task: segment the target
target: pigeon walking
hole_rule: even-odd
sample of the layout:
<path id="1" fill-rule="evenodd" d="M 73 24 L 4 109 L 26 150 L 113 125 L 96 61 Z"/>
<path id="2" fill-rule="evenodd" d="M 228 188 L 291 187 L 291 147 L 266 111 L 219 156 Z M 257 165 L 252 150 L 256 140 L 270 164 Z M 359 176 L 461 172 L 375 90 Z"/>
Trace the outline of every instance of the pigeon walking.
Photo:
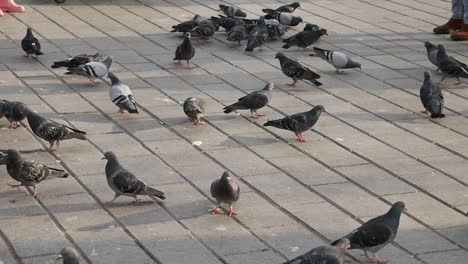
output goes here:
<path id="1" fill-rule="evenodd" d="M 221 178 L 214 181 L 211 185 L 210 192 L 211 190 L 211 196 L 216 199 L 217 203 L 215 207 L 210 211 L 214 214 L 216 213 L 220 213 L 219 207 L 221 206 L 221 203 L 227 203 L 229 206 L 229 210 L 226 216 L 238 215 L 234 212 L 232 204 L 239 199 L 240 193 L 240 188 L 238 184 L 233 180 L 231 178 L 228 172 L 224 172 Z"/>
<path id="2" fill-rule="evenodd" d="M 190 97 L 185 100 L 183 104 L 183 108 L 184 112 L 187 116 L 194 124 L 195 125 L 201 125 L 206 124 L 200 120 L 204 115 L 205 114 L 206 102 L 202 99 L 200 98 Z"/>
<path id="3" fill-rule="evenodd" d="M 79 264 L 80 260 L 79 259 L 79 255 L 75 248 L 70 247 L 66 247 L 61 250 L 59 258 L 56 259 L 63 259 L 63 264 Z"/>
<path id="4" fill-rule="evenodd" d="M 272 126 L 277 128 L 282 129 L 288 130 L 294 132 L 297 137 L 299 142 L 306 142 L 302 135 L 302 133 L 308 130 L 314 126 L 320 117 L 321 113 L 325 111 L 325 107 L 318 105 L 308 112 L 304 112 L 291 115 L 292 116 L 287 116 L 281 119 L 269 121 L 264 124 L 264 126 Z"/>
<path id="5" fill-rule="evenodd" d="M 103 159 L 107 159 L 107 163 L 105 169 L 106 176 L 108 184 L 115 193 L 114 198 L 110 201 L 104 203 L 109 206 L 113 205 L 115 201 L 118 197 L 122 195 L 132 197 L 136 200 L 131 204 L 138 205 L 140 201 L 137 197 L 137 195 L 141 195 L 152 196 L 157 197 L 163 200 L 166 199 L 163 192 L 156 189 L 148 186 L 142 181 L 129 171 L 122 167 L 119 162 L 116 156 L 113 152 L 106 152 Z"/>
<path id="6" fill-rule="evenodd" d="M 287 56 L 282 53 L 277 53 L 275 58 L 279 59 L 281 67 L 282 72 L 287 76 L 293 79 L 293 83 L 287 85 L 292 86 L 296 86 L 297 80 L 308 80 L 313 84 L 321 87 L 322 83 L 316 80 L 322 77 L 308 68 L 302 65 L 297 61 L 287 57 Z"/>
<path id="7" fill-rule="evenodd" d="M 297 47 L 305 49 L 309 46 L 313 44 L 318 41 L 320 37 L 324 35 L 328 35 L 326 29 L 320 29 L 314 30 L 317 28 L 312 28 L 306 27 L 308 28 L 304 28 L 304 31 L 298 33 L 286 39 L 283 39 L 283 42 L 286 44 L 281 47 L 287 49 L 293 46 L 297 46 Z"/>
<path id="8" fill-rule="evenodd" d="M 137 114 L 139 113 L 136 104 L 136 102 L 130 89 L 127 85 L 123 84 L 117 76 L 113 73 L 109 71 L 108 76 L 112 84 L 109 92 L 110 98 L 115 105 L 119 108 L 119 113 L 127 113 L 125 112 Z"/>
<path id="9" fill-rule="evenodd" d="M 314 47 L 315 54 L 311 54 L 311 56 L 318 56 L 324 60 L 330 63 L 336 69 L 337 73 L 347 74 L 341 69 L 346 69 L 357 68 L 361 69 L 361 65 L 359 62 L 355 62 L 349 57 L 345 54 L 341 52 L 328 50 L 319 48 L 318 47 Z"/>
<path id="10" fill-rule="evenodd" d="M 197 13 L 192 20 L 182 22 L 176 25 L 174 25 L 172 26 L 173 30 L 170 31 L 173 32 L 180 32 L 184 33 L 186 32 L 190 32 L 196 27 L 199 25 L 199 19 L 200 17 Z"/>
<path id="11" fill-rule="evenodd" d="M 187 61 L 188 69 L 191 70 L 190 65 L 190 60 L 194 57 L 195 53 L 195 48 L 192 43 L 191 40 L 191 34 L 189 33 L 185 33 L 184 39 L 182 43 L 178 45 L 176 50 L 174 59 L 172 60 L 178 60 L 179 65 L 182 59 L 183 60 Z"/>
<path id="12" fill-rule="evenodd" d="M 254 48 L 261 47 L 265 43 L 269 36 L 267 27 L 266 26 L 265 19 L 262 15 L 258 21 L 254 29 L 250 32 L 248 42 L 245 51 L 251 52 Z"/>
<path id="13" fill-rule="evenodd" d="M 442 118 L 446 116 L 443 114 L 444 98 L 441 90 L 439 86 L 434 86 L 431 79 L 431 75 L 428 71 L 424 71 L 424 81 L 422 86 L 420 90 L 420 98 L 423 105 L 426 110 L 423 113 L 429 112 L 431 114 L 431 118 Z"/>
<path id="14" fill-rule="evenodd" d="M 363 225 L 344 237 L 350 239 L 350 249 L 361 249 L 364 251 L 366 258 L 369 262 L 374 262 L 374 260 L 368 256 L 368 252 L 373 253 L 377 263 L 382 264 L 387 263 L 376 255 L 378 251 L 379 251 L 388 244 L 393 242 L 398 230 L 401 214 L 403 210 L 406 210 L 404 202 L 399 201 L 393 204 L 390 210 L 385 214 L 372 219 L 363 224 Z M 340 240 L 338 240 L 330 244 L 335 246 Z"/>
<path id="15" fill-rule="evenodd" d="M 280 12 L 273 15 L 266 15 L 265 18 L 268 19 L 276 19 L 280 23 L 287 26 L 291 27 L 299 25 L 301 23 L 303 23 L 303 19 L 301 17 L 297 16 L 294 16 L 290 13 Z"/>
<path id="16" fill-rule="evenodd" d="M 114 58 L 111 56 L 102 61 L 103 62 L 89 62 L 83 65 L 79 65 L 79 66 L 72 68 L 68 68 L 68 72 L 64 73 L 68 75 L 75 74 L 80 75 L 89 78 L 90 82 L 91 85 L 94 86 L 100 83 L 95 80 L 97 78 L 105 78 L 107 75 L 112 64 Z"/>
<path id="17" fill-rule="evenodd" d="M 468 78 L 468 69 L 467 65 L 447 55 L 446 51 L 443 45 L 439 43 L 438 48 L 437 57 L 437 61 L 440 70 L 443 74 L 442 78 L 438 84 L 440 85 L 447 77 L 455 77 L 458 81 L 457 85 L 462 83 L 461 78 Z"/>
<path id="18" fill-rule="evenodd" d="M 10 130 L 11 128 L 15 129 L 21 126 L 21 121 L 26 118 L 26 111 L 30 111 L 26 105 L 24 103 L 15 101 L 12 102 L 4 100 L 0 100 L 0 118 L 4 116 L 5 116 L 10 123 Z"/>
<path id="19" fill-rule="evenodd" d="M 247 17 L 247 14 L 244 12 L 239 8 L 233 6 L 229 6 L 221 4 L 219 5 L 220 11 L 221 11 L 229 17 Z"/>
<path id="20" fill-rule="evenodd" d="M 262 13 L 263 12 L 267 14 L 272 14 L 280 12 L 293 13 L 296 9 L 300 7 L 300 3 L 296 2 L 293 3 L 281 6 L 275 9 L 267 9 L 269 8 L 262 9 Z"/>
<path id="21" fill-rule="evenodd" d="M 306 253 L 291 260 L 285 262 L 282 264 L 343 264 L 344 262 L 346 249 L 348 249 L 350 245 L 349 239 L 343 238 L 337 242 L 335 246 L 331 246 L 327 245 L 317 247 L 311 250 Z"/>
<path id="22" fill-rule="evenodd" d="M 247 31 L 244 25 L 238 25 L 233 27 L 232 27 L 230 31 L 228 32 L 227 33 L 227 40 L 230 41 L 234 42 L 238 42 L 239 45 L 241 45 L 241 41 L 247 38 Z"/>
<path id="23" fill-rule="evenodd" d="M 90 62 L 97 62 L 101 61 L 102 57 L 101 53 L 97 53 L 93 55 L 82 54 L 72 57 L 74 58 L 69 58 L 65 60 L 54 62 L 54 64 L 50 67 L 53 68 L 59 68 L 63 67 L 68 68 L 74 68 L 87 63 Z"/>
<path id="24" fill-rule="evenodd" d="M 58 150 L 61 140 L 71 139 L 75 139 L 86 140 L 86 132 L 78 130 L 51 120 L 49 120 L 32 111 L 27 111 L 26 116 L 30 127 L 34 134 L 39 137 L 49 142 L 50 146 L 44 151 L 51 152 L 55 143 Z"/>
<path id="25" fill-rule="evenodd" d="M 259 109 L 267 106 L 271 99 L 272 95 L 272 90 L 274 87 L 274 83 L 269 83 L 261 90 L 255 91 L 241 98 L 239 98 L 237 102 L 231 105 L 227 106 L 223 109 L 226 114 L 236 110 L 245 110 L 249 109 L 252 115 L 252 118 L 258 118 L 266 115 L 258 113 Z"/>
<path id="26" fill-rule="evenodd" d="M 44 180 L 55 178 L 67 178 L 68 174 L 64 170 L 53 168 L 31 161 L 27 161 L 22 158 L 18 151 L 10 148 L 7 152 L 6 165 L 7 171 L 10 176 L 21 184 L 7 184 L 14 188 L 18 188 L 21 186 L 27 186 L 33 188 L 33 197 L 36 197 L 38 193 L 37 190 L 36 185 Z"/>
<path id="27" fill-rule="evenodd" d="M 41 51 L 41 46 L 38 39 L 33 36 L 32 29 L 28 26 L 26 36 L 22 39 L 21 44 L 22 48 L 25 53 L 25 57 L 27 57 L 31 55 L 34 59 L 38 56 L 43 55 L 45 54 Z"/>

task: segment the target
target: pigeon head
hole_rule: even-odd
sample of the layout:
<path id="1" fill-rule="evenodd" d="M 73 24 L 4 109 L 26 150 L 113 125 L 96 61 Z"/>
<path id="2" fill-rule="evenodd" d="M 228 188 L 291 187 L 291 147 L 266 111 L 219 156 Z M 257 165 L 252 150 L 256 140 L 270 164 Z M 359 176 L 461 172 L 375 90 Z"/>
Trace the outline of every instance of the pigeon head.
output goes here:
<path id="1" fill-rule="evenodd" d="M 185 32 L 184 34 L 184 38 L 189 39 L 191 38 L 191 33 L 189 32 Z"/>
<path id="2" fill-rule="evenodd" d="M 325 112 L 325 110 L 324 106 L 320 105 L 315 106 L 312 110 L 312 111 L 316 112 L 321 112 L 319 113 L 324 112 Z"/>
<path id="3" fill-rule="evenodd" d="M 28 26 L 26 36 L 32 36 L 32 29 L 33 28 L 29 27 Z"/>
<path id="4" fill-rule="evenodd" d="M 111 151 L 106 152 L 104 153 L 104 157 L 101 159 L 106 159 L 110 161 L 115 160 L 117 160 L 117 158 L 115 154 Z"/>
<path id="5" fill-rule="evenodd" d="M 359 62 L 357 62 L 350 60 L 352 61 L 349 61 L 347 65 L 349 69 L 350 68 L 360 68 L 358 69 L 362 70 L 361 65 Z"/>
<path id="6" fill-rule="evenodd" d="M 275 59 L 280 59 L 285 57 L 285 55 L 283 53 L 279 52 L 277 54 L 276 52 Z"/>
<path id="7" fill-rule="evenodd" d="M 344 251 L 350 247 L 350 240 L 347 238 L 344 238 L 340 239 L 334 243 L 334 246 L 339 249 L 343 251 Z"/>
<path id="8" fill-rule="evenodd" d="M 90 59 L 92 60 L 90 61 L 100 61 L 102 58 L 103 57 L 101 53 L 98 52 L 96 53 L 93 55 L 92 55 Z"/>
<path id="9" fill-rule="evenodd" d="M 430 42 L 429 41 L 425 41 L 424 44 L 426 48 L 433 48 L 436 46 L 434 45 Z"/>
<path id="10" fill-rule="evenodd" d="M 230 180 L 230 176 L 229 172 L 226 171 L 222 174 L 221 179 L 227 180 Z"/>
<path id="11" fill-rule="evenodd" d="M 110 56 L 106 58 L 102 63 L 106 65 L 107 69 L 109 69 L 110 68 L 112 63 L 114 59 L 114 57 L 112 56 Z"/>
<path id="12" fill-rule="evenodd" d="M 272 91 L 272 90 L 274 87 L 274 83 L 268 83 L 264 88 L 264 90 Z"/>
<path id="13" fill-rule="evenodd" d="M 431 74 L 427 71 L 425 71 L 424 74 L 424 80 L 430 80 L 431 78 Z"/>
<path id="14" fill-rule="evenodd" d="M 11 162 L 17 162 L 21 160 L 21 156 L 19 152 L 16 150 L 12 149 L 8 149 L 7 152 L 7 160 Z"/>
<path id="15" fill-rule="evenodd" d="M 327 30 L 323 28 L 319 30 L 320 36 L 327 35 L 328 36 Z"/>
<path id="16" fill-rule="evenodd" d="M 299 2 L 295 2 L 291 4 L 290 5 L 290 6 L 296 8 L 300 7 L 300 3 Z"/>
<path id="17" fill-rule="evenodd" d="M 293 16 L 291 20 L 291 25 L 298 25 L 299 23 L 303 23 L 303 19 L 300 17 Z"/>
<path id="18" fill-rule="evenodd" d="M 258 20 L 257 24 L 261 25 L 265 25 L 265 16 L 260 16 L 260 18 Z"/>
<path id="19" fill-rule="evenodd" d="M 108 76 L 107 76 L 111 81 L 112 85 L 116 85 L 120 83 L 120 81 L 118 77 L 112 72 L 108 72 Z"/>
<path id="20" fill-rule="evenodd" d="M 405 206 L 404 202 L 400 201 L 399 201 L 395 203 L 394 203 L 391 208 L 388 212 L 387 214 L 391 216 L 400 216 L 402 212 L 408 210 L 405 207 Z"/>
<path id="21" fill-rule="evenodd" d="M 61 250 L 60 255 L 57 259 L 63 259 L 63 262 L 66 263 L 79 263 L 79 255 L 75 248 L 70 247 L 66 247 Z"/>

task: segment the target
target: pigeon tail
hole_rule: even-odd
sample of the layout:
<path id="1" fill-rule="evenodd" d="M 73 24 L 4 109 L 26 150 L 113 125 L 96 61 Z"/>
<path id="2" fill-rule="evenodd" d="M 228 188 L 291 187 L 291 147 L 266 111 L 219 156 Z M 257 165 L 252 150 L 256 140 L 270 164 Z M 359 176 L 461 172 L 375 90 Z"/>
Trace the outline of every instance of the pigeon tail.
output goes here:
<path id="1" fill-rule="evenodd" d="M 68 178 L 69 176 L 69 174 L 63 170 L 59 169 L 53 168 L 48 167 L 51 173 L 50 176 L 46 177 L 49 179 L 56 178 Z"/>
<path id="2" fill-rule="evenodd" d="M 315 80 L 309 80 L 310 82 L 316 86 L 321 86 L 322 84 L 322 83 L 314 79 Z"/>
<path id="3" fill-rule="evenodd" d="M 282 124 L 281 123 L 281 118 L 280 120 L 276 120 L 268 121 L 267 122 L 262 125 L 264 126 L 272 126 L 278 128 L 283 128 Z"/>
<path id="4" fill-rule="evenodd" d="M 72 138 L 83 140 L 87 140 L 86 133 L 86 132 L 76 129 L 66 126 L 69 130 L 70 128 L 70 132 L 66 137 L 65 135 L 64 139 L 74 139 Z"/>
<path id="5" fill-rule="evenodd" d="M 236 105 L 237 104 L 233 104 L 228 106 L 227 106 L 223 108 L 224 112 L 225 113 L 227 114 L 232 112 L 236 110 L 237 110 Z"/>
<path id="6" fill-rule="evenodd" d="M 50 67 L 53 68 L 55 69 L 56 68 L 64 67 L 69 68 L 70 66 L 69 60 L 63 60 L 65 61 L 60 61 L 54 62 L 54 64 Z"/>
<path id="7" fill-rule="evenodd" d="M 147 187 L 147 189 L 140 195 L 145 195 L 154 196 L 159 198 L 163 200 L 166 199 L 164 192 L 158 190 L 151 187 Z"/>

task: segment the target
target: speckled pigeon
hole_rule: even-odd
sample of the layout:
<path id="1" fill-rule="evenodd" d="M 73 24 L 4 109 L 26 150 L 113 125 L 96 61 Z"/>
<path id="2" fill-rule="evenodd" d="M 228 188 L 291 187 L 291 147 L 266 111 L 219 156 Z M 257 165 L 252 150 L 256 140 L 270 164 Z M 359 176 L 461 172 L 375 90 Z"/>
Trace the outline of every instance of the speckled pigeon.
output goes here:
<path id="1" fill-rule="evenodd" d="M 137 107 L 136 102 L 130 89 L 127 85 L 123 84 L 117 76 L 113 73 L 109 71 L 108 76 L 111 81 L 111 87 L 109 91 L 110 98 L 115 105 L 119 108 L 119 113 L 124 113 L 128 112 L 129 113 L 138 114 L 139 112 Z"/>
<path id="2" fill-rule="evenodd" d="M 308 80 L 313 84 L 321 87 L 322 83 L 316 80 L 320 78 L 320 75 L 314 72 L 308 68 L 302 65 L 297 61 L 287 57 L 287 56 L 282 53 L 277 53 L 275 58 L 279 59 L 281 67 L 282 72 L 287 76 L 293 79 L 293 83 L 289 84 L 289 86 L 296 86 L 297 80 Z"/>
<path id="3" fill-rule="evenodd" d="M 206 102 L 202 99 L 200 98 L 190 97 L 185 100 L 183 104 L 183 108 L 184 112 L 187 116 L 194 124 L 195 125 L 199 125 L 206 124 L 200 120 L 204 116 L 206 107 Z"/>
<path id="4" fill-rule="evenodd" d="M 320 117 L 321 113 L 325 111 L 324 107 L 320 105 L 316 105 L 312 110 L 287 116 L 281 119 L 269 121 L 264 124 L 264 126 L 272 126 L 277 128 L 282 129 L 288 130 L 294 132 L 297 137 L 299 142 L 306 142 L 302 135 L 302 133 L 308 130 L 314 126 Z"/>
<path id="5" fill-rule="evenodd" d="M 274 87 L 274 83 L 269 83 L 261 90 L 255 91 L 243 97 L 238 99 L 239 101 L 231 105 L 227 106 L 223 109 L 225 113 L 229 113 L 236 110 L 245 110 L 249 109 L 252 115 L 252 118 L 258 118 L 266 115 L 256 112 L 261 108 L 267 106 L 271 99 L 272 95 L 272 90 Z"/>
<path id="6" fill-rule="evenodd" d="M 192 43 L 191 38 L 191 34 L 189 33 L 183 33 L 185 34 L 183 42 L 177 46 L 174 59 L 172 60 L 178 60 L 179 65 L 182 59 L 187 61 L 188 69 L 191 70 L 190 64 L 190 60 L 194 57 L 195 53 L 195 48 Z"/>
<path id="7" fill-rule="evenodd" d="M 245 25 L 238 25 L 233 27 L 232 27 L 230 31 L 228 32 L 227 33 L 227 40 L 230 41 L 234 42 L 238 42 L 240 46 L 242 40 L 246 39 L 248 35 L 247 32 Z"/>
<path id="8" fill-rule="evenodd" d="M 132 197 L 136 200 L 131 204 L 138 205 L 140 201 L 137 197 L 137 195 L 141 195 L 152 196 L 157 197 L 163 200 L 166 199 L 163 192 L 156 189 L 148 186 L 142 181 L 129 171 L 122 167 L 119 162 L 116 156 L 113 152 L 110 151 L 105 153 L 103 159 L 107 159 L 107 163 L 105 169 L 106 176 L 108 184 L 115 193 L 114 197 L 112 200 L 105 203 L 107 205 L 113 205 L 115 201 L 118 197 L 122 195 Z"/>
<path id="9" fill-rule="evenodd" d="M 368 256 L 367 252 L 371 252 L 373 253 L 377 263 L 382 264 L 387 262 L 377 257 L 377 252 L 393 241 L 397 233 L 401 215 L 403 210 L 406 210 L 404 202 L 399 201 L 393 204 L 390 210 L 385 214 L 372 219 L 363 224 L 363 225 L 344 237 L 350 239 L 350 249 L 363 249 L 368 262 L 373 262 L 375 261 Z M 335 245 L 339 240 L 338 240 L 330 244 Z"/>
<path id="10" fill-rule="evenodd" d="M 111 55 L 110 57 L 107 57 L 104 61 L 100 62 L 89 62 L 83 65 L 79 65 L 79 66 L 72 68 L 68 68 L 68 72 L 64 73 L 68 75 L 75 74 L 87 77 L 90 81 L 90 85 L 94 86 L 100 83 L 95 80 L 97 78 L 103 78 L 107 77 L 107 75 L 114 59 Z"/>
<path id="11" fill-rule="evenodd" d="M 247 14 L 239 8 L 233 6 L 229 6 L 221 4 L 219 5 L 220 11 L 221 11 L 229 17 L 247 17 Z"/>
<path id="12" fill-rule="evenodd" d="M 286 39 L 283 39 L 284 44 L 285 43 L 282 47 L 286 49 L 291 48 L 289 47 L 295 46 L 306 49 L 309 46 L 313 44 L 317 41 L 318 41 L 320 37 L 324 35 L 328 35 L 326 29 L 321 29 L 315 30 L 315 28 L 304 28 L 304 31 L 298 33 Z"/>
<path id="13" fill-rule="evenodd" d="M 232 204 L 239 199 L 240 193 L 240 188 L 238 184 L 233 180 L 231 178 L 228 172 L 225 171 L 222 175 L 220 179 L 216 179 L 216 180 L 212 182 L 210 190 L 211 192 L 211 196 L 216 199 L 217 205 L 210 211 L 214 214 L 220 212 L 219 208 L 221 205 L 221 203 L 227 203 L 230 208 L 226 216 L 238 215 L 232 208 Z"/>
<path id="14" fill-rule="evenodd" d="M 59 258 L 56 260 L 63 259 L 63 264 L 79 264 L 80 260 L 79 259 L 79 255 L 75 248 L 70 247 L 66 247 L 61 250 Z"/>
<path id="15" fill-rule="evenodd" d="M 41 46 L 39 40 L 35 38 L 30 27 L 27 27 L 27 32 L 25 36 L 22 40 L 21 42 L 21 46 L 24 52 L 26 57 L 30 56 L 30 55 L 34 58 L 41 55 L 45 55 L 44 54 L 41 50 Z"/>
<path id="16" fill-rule="evenodd" d="M 344 262 L 346 249 L 348 249 L 350 245 L 349 239 L 344 238 L 337 242 L 335 246 L 331 246 L 327 245 L 317 247 L 311 250 L 306 253 L 291 260 L 285 262 L 282 264 L 343 264 Z"/>
<path id="17" fill-rule="evenodd" d="M 267 14 L 272 14 L 280 12 L 293 13 L 295 10 L 296 9 L 300 7 L 300 3 L 296 2 L 293 3 L 281 6 L 275 9 L 270 9 L 268 8 L 262 9 L 262 13 L 263 12 Z"/>
<path id="18" fill-rule="evenodd" d="M 422 86 L 420 90 L 420 98 L 423 105 L 426 110 L 422 112 L 425 113 L 429 112 L 432 118 L 442 118 L 446 116 L 443 114 L 444 98 L 441 90 L 439 86 L 434 86 L 431 80 L 431 75 L 428 71 L 424 71 L 424 81 Z"/>
<path id="19" fill-rule="evenodd" d="M 438 46 L 437 61 L 440 70 L 443 74 L 442 78 L 438 84 L 440 85 L 448 76 L 452 77 L 457 78 L 458 82 L 457 84 L 461 84 L 462 82 L 460 78 L 468 78 L 468 68 L 466 64 L 462 63 L 447 55 L 446 51 L 443 45 L 439 44 Z"/>
<path id="20" fill-rule="evenodd" d="M 33 188 L 33 198 L 38 194 L 37 190 L 36 185 L 44 180 L 55 178 L 67 178 L 68 174 L 64 170 L 53 168 L 31 161 L 23 160 L 19 152 L 13 149 L 9 149 L 7 152 L 6 165 L 7 171 L 10 176 L 21 184 L 7 184 L 13 188 L 17 188 L 21 186 L 28 186 Z"/>
<path id="21" fill-rule="evenodd" d="M 174 29 L 170 31 L 172 32 L 191 32 L 193 28 L 197 27 L 199 24 L 199 19 L 200 17 L 197 13 L 192 20 L 185 21 L 171 27 Z"/>
<path id="22" fill-rule="evenodd" d="M 345 54 L 341 52 L 328 50 L 319 48 L 314 46 L 313 50 L 314 50 L 315 54 L 311 54 L 311 56 L 317 56 L 330 63 L 335 68 L 337 73 L 347 74 L 343 71 L 339 71 L 342 69 L 346 69 L 357 68 L 361 69 L 361 64 L 358 62 L 353 61 L 352 59 Z"/>
<path id="23" fill-rule="evenodd" d="M 261 47 L 265 43 L 269 36 L 267 27 L 266 26 L 265 19 L 262 15 L 258 21 L 254 29 L 250 32 L 248 42 L 245 51 L 251 52 L 254 48 Z"/>
<path id="24" fill-rule="evenodd" d="M 54 64 L 50 67 L 53 68 L 58 68 L 62 67 L 69 68 L 74 68 L 87 63 L 90 62 L 97 62 L 101 61 L 102 57 L 101 53 L 97 53 L 93 55 L 82 54 L 72 57 L 74 58 L 69 58 L 65 60 L 54 62 Z"/>
<path id="25" fill-rule="evenodd" d="M 192 29 L 191 33 L 192 33 L 194 37 L 197 37 L 204 40 L 207 40 L 214 35 L 217 30 L 214 24 L 211 20 L 203 20 L 205 21 L 201 21 L 198 26 Z"/>
<path id="26" fill-rule="evenodd" d="M 15 129 L 21 126 L 21 121 L 26 118 L 26 111 L 30 111 L 26 105 L 24 103 L 15 101 L 11 102 L 6 100 L 0 100 L 0 118 L 4 116 L 7 118 L 10 123 L 10 127 L 8 128 L 12 128 Z"/>
<path id="27" fill-rule="evenodd" d="M 266 20 L 266 25 L 268 32 L 268 39 L 270 40 L 274 40 L 279 39 L 287 32 L 288 28 L 286 25 L 283 25 L 278 22 L 279 21 L 273 20 Z"/>

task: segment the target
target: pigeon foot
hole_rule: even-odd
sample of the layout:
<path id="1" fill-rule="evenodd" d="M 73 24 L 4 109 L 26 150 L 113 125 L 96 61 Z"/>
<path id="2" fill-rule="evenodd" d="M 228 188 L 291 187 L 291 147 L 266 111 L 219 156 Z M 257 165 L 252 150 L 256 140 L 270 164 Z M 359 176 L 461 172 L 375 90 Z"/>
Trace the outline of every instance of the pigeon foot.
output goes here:
<path id="1" fill-rule="evenodd" d="M 238 215 L 237 214 L 235 211 L 231 210 L 229 210 L 227 214 L 228 217 L 230 217 L 234 215 Z"/>
<path id="2" fill-rule="evenodd" d="M 292 83 L 287 85 L 291 87 L 295 87 L 297 83 L 297 81 L 295 81 Z"/>
<path id="3" fill-rule="evenodd" d="M 337 73 L 344 75 L 347 75 L 348 73 L 346 71 L 342 70 L 338 70 Z"/>
<path id="4" fill-rule="evenodd" d="M 134 200 L 136 201 L 132 201 L 132 205 L 136 206 L 139 205 L 139 204 L 141 200 L 139 199 Z"/>
<path id="5" fill-rule="evenodd" d="M 220 213 L 220 209 L 217 207 L 216 207 L 211 210 L 209 211 L 213 214 L 219 214 Z"/>
<path id="6" fill-rule="evenodd" d="M 113 206 L 114 204 L 114 202 L 112 201 L 109 201 L 105 202 L 105 205 L 108 206 Z"/>
<path id="7" fill-rule="evenodd" d="M 382 259 L 377 259 L 376 263 L 379 264 L 387 264 L 387 261 Z"/>

